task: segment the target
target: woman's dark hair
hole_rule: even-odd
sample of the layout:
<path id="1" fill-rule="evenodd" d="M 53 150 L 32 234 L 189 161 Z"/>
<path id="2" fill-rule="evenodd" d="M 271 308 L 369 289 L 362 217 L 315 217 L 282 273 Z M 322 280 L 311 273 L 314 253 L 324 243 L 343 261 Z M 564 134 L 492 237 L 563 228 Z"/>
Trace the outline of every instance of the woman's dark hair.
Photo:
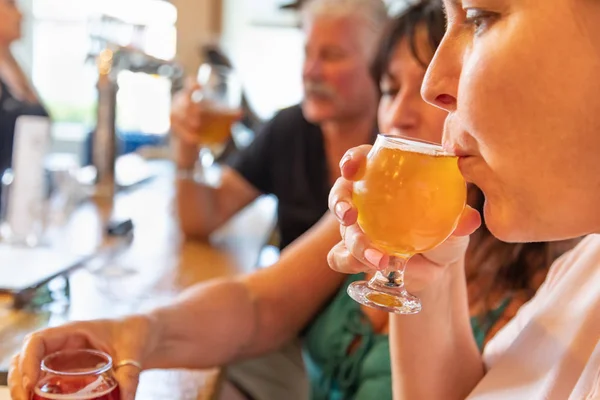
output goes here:
<path id="1" fill-rule="evenodd" d="M 419 50 L 418 41 L 419 31 L 424 29 L 431 51 L 431 56 L 439 45 L 444 35 L 446 26 L 445 17 L 441 0 L 422 0 L 410 7 L 400 14 L 392 18 L 384 31 L 380 41 L 379 47 L 373 62 L 371 70 L 375 82 L 379 83 L 382 77 L 385 73 L 388 67 L 396 47 L 403 39 L 407 40 L 412 53 L 416 60 L 426 69 L 430 61 L 428 54 L 422 54 Z"/>
<path id="2" fill-rule="evenodd" d="M 488 321 L 488 312 L 497 308 L 500 294 L 500 300 L 513 299 L 525 301 L 532 297 L 545 277 L 550 266 L 555 259 L 575 244 L 578 240 L 551 243 L 547 242 L 518 244 L 502 242 L 493 236 L 483 220 L 481 227 L 472 235 L 466 259 L 466 276 L 469 292 L 470 305 L 476 304 L 481 318 L 480 323 L 488 328 L 497 321 Z M 413 56 L 426 69 L 430 60 L 445 34 L 445 17 L 441 2 L 437 0 L 421 0 L 391 20 L 385 31 L 372 66 L 372 76 L 378 84 L 388 70 L 397 45 L 403 40 L 407 40 Z M 484 197 L 480 189 L 473 185 L 469 185 L 468 194 L 469 204 L 483 215 Z M 423 44 L 418 42 L 427 39 L 430 49 L 423 49 Z"/>

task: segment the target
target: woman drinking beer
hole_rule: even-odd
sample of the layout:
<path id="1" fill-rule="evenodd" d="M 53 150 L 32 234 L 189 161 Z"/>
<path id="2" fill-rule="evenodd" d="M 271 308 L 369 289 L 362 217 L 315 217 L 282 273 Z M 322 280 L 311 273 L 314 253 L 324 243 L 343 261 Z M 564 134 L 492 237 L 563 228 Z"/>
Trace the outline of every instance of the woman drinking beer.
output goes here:
<path id="1" fill-rule="evenodd" d="M 575 249 L 555 262 L 538 293 L 501 332 L 488 343 L 482 357 L 471 335 L 464 264 L 469 234 L 479 226 L 479 214 L 470 208 L 465 209 L 454 235 L 438 248 L 410 259 L 405 276 L 406 288 L 421 299 L 423 310 L 415 316 L 391 316 L 390 331 L 395 399 L 597 399 L 600 395 L 600 218 L 600 165 L 598 159 L 600 120 L 598 91 L 600 84 L 600 3 L 596 1 L 444 0 L 448 22 L 447 32 L 428 70 L 422 90 L 427 101 L 449 112 L 445 127 L 444 148 L 457 156 L 459 168 L 466 179 L 480 187 L 485 195 L 484 214 L 489 230 L 502 240 L 517 242 L 565 239 L 588 235 Z M 341 166 L 343 176 L 332 189 L 330 205 L 344 228 L 344 240 L 331 251 L 329 259 L 333 269 L 346 272 L 372 271 L 386 267 L 389 255 L 374 246 L 356 223 L 358 216 L 351 199 L 353 181 L 366 162 L 367 146 L 350 150 Z"/>
<path id="2" fill-rule="evenodd" d="M 363 278 L 362 274 L 346 278 L 326 268 L 325 258 L 328 250 L 339 238 L 339 228 L 334 218 L 323 220 L 283 251 L 278 264 L 241 279 L 217 281 L 195 287 L 171 306 L 121 320 L 80 322 L 35 333 L 27 340 L 21 353 L 14 361 L 10 381 L 14 399 L 25 399 L 38 378 L 39 362 L 44 355 L 61 349 L 67 343 L 88 347 L 100 346 L 110 349 L 117 365 L 124 359 L 138 360 L 144 368 L 189 367 L 200 368 L 226 364 L 239 359 L 255 356 L 277 348 L 280 344 L 298 335 L 302 336 L 311 386 L 311 399 L 391 399 L 391 380 L 388 314 L 356 304 L 345 292 L 349 284 Z M 376 60 L 374 72 L 380 87 L 379 123 L 382 131 L 436 142 L 440 140 L 446 112 L 426 104 L 420 96 L 420 88 L 427 64 L 444 33 L 444 15 L 438 2 L 421 2 L 392 21 Z M 554 250 L 545 244 L 514 245 L 498 242 L 483 228 L 476 233 L 468 251 L 468 287 L 471 294 L 470 309 L 464 314 L 472 316 L 469 332 L 480 344 L 513 315 L 522 302 L 531 296 L 551 259 L 555 258 Z M 139 371 L 132 364 L 118 368 L 117 375 L 125 398 L 132 398 Z M 474 187 L 468 192 L 475 207 L 479 194 Z M 437 332 L 443 337 L 450 326 Z"/>

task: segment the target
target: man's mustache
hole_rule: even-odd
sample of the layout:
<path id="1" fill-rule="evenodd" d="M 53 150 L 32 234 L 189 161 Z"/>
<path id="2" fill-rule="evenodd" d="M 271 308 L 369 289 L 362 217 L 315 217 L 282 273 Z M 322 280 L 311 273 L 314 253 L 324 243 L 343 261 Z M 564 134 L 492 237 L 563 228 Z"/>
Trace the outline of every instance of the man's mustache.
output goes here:
<path id="1" fill-rule="evenodd" d="M 312 95 L 322 97 L 334 97 L 336 94 L 334 90 L 326 84 L 320 82 L 304 81 L 304 89 L 305 95 L 309 96 Z"/>

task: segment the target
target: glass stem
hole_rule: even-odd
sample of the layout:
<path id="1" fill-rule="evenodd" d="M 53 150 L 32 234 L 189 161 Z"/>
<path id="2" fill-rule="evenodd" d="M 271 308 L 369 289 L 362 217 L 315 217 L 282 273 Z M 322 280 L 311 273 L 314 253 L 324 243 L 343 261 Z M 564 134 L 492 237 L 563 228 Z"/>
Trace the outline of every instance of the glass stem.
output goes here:
<path id="1" fill-rule="evenodd" d="M 198 156 L 194 166 L 194 170 L 193 172 L 194 176 L 194 180 L 199 183 L 205 183 L 206 178 L 205 173 L 206 169 L 205 165 L 206 163 L 205 159 L 206 147 L 200 147 L 198 151 Z"/>
<path id="2" fill-rule="evenodd" d="M 406 265 L 408 261 L 408 258 L 394 257 L 393 255 L 390 259 L 389 267 L 382 271 L 378 271 L 375 275 L 369 282 L 369 286 L 373 289 L 387 291 L 393 290 L 395 291 L 404 292 L 404 274 Z"/>
<path id="3" fill-rule="evenodd" d="M 204 170 L 208 169 L 212 167 L 215 161 L 215 158 L 210 148 L 208 147 L 202 147 L 199 151 L 199 157 L 200 163 L 204 169 Z"/>
<path id="4" fill-rule="evenodd" d="M 209 186 L 218 187 L 221 181 L 221 170 L 218 163 L 217 164 L 215 154 L 212 147 L 202 147 L 199 151 L 195 174 L 196 178 L 196 181 Z"/>

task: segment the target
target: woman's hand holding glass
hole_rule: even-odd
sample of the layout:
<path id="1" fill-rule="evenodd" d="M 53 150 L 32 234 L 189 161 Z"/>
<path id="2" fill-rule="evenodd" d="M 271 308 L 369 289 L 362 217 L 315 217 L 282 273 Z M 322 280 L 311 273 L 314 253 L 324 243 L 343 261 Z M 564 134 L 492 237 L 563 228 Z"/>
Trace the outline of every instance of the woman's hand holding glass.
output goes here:
<path id="1" fill-rule="evenodd" d="M 341 176 L 337 181 L 331 191 L 329 201 L 329 208 L 335 214 L 341 225 L 341 231 L 342 241 L 331 250 L 328 259 L 331 268 L 337 271 L 350 274 L 362 272 L 369 272 L 386 271 L 390 266 L 390 261 L 395 255 L 383 249 L 370 240 L 358 223 L 358 210 L 353 200 L 353 192 L 355 183 L 363 179 L 367 166 L 367 156 L 371 150 L 372 146 L 365 145 L 349 150 L 340 162 Z M 410 292 L 417 294 L 429 287 L 445 273 L 447 266 L 455 264 L 463 259 L 469 240 L 468 236 L 480 226 L 480 217 L 478 213 L 467 205 L 462 212 L 455 229 L 451 236 L 440 245 L 421 254 L 414 255 L 408 263 L 405 275 L 401 278 Z"/>
<path id="2" fill-rule="evenodd" d="M 149 317 L 141 316 L 134 316 L 119 320 L 104 320 L 77 322 L 54 328 L 46 329 L 32 334 L 25 341 L 20 353 L 13 358 L 9 373 L 8 382 L 13 400 L 27 400 L 31 398 L 34 388 L 41 377 L 40 364 L 45 357 L 58 351 L 82 349 L 93 349 L 101 351 L 110 355 L 116 368 L 115 375 L 120 391 L 122 400 L 133 400 L 135 395 L 141 370 L 133 365 L 126 365 L 118 367 L 123 361 L 134 360 L 143 366 L 147 365 L 149 356 L 156 347 L 158 342 L 157 336 L 159 332 L 152 326 L 152 321 Z"/>

